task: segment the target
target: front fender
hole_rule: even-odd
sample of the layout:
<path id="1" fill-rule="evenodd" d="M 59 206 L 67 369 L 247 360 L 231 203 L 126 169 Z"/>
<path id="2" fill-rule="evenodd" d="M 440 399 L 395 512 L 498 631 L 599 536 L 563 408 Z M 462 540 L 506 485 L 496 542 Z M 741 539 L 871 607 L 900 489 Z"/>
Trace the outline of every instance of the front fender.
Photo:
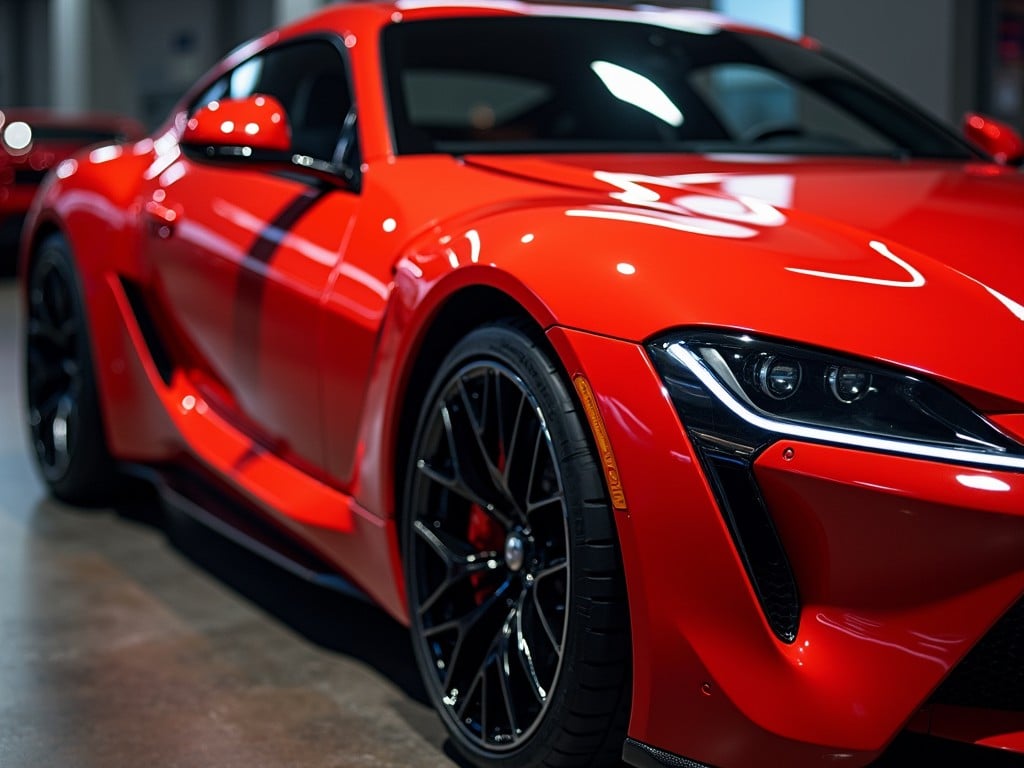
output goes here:
<path id="1" fill-rule="evenodd" d="M 135 274 L 139 268 L 138 257 L 140 236 L 138 186 L 145 170 L 153 160 L 152 143 L 148 140 L 135 144 L 103 146 L 81 152 L 59 164 L 48 176 L 38 193 L 29 212 L 22 242 L 22 266 L 26 266 L 42 237 L 57 229 L 68 239 L 84 281 L 89 284 L 105 269 L 121 273 Z"/>
<path id="2" fill-rule="evenodd" d="M 529 207 L 512 208 L 450 226 L 437 227 L 409 248 L 396 273 L 407 269 L 412 287 L 405 299 L 421 322 L 451 291 L 472 283 L 491 285 L 520 303 L 544 328 L 559 324 L 637 343 L 679 326 L 715 326 L 747 330 L 902 366 L 941 380 L 985 410 L 1007 410 L 1007 404 L 1024 402 L 1023 362 L 1008 362 L 1000 351 L 1004 340 L 1022 338 L 1018 304 L 935 258 L 895 242 L 881 242 L 867 232 L 790 210 L 758 224 L 727 219 L 570 199 Z"/>

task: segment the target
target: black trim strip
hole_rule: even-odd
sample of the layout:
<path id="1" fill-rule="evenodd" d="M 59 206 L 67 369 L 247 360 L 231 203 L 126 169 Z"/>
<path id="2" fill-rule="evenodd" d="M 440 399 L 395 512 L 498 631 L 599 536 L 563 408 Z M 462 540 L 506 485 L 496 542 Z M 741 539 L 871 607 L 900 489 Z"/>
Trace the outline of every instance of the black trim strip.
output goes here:
<path id="1" fill-rule="evenodd" d="M 267 224 L 259 234 L 239 268 L 236 283 L 233 335 L 236 361 L 243 377 L 254 382 L 259 374 L 257 366 L 261 327 L 263 301 L 269 267 L 288 234 L 313 207 L 331 191 L 326 188 L 308 187 L 289 202 L 273 220 Z"/>
<path id="2" fill-rule="evenodd" d="M 130 307 L 151 359 L 165 385 L 169 385 L 173 374 L 174 366 L 173 358 L 158 329 L 157 325 L 150 312 L 148 304 L 139 285 L 125 277 L 121 277 L 120 281 L 122 289 Z"/>
<path id="3" fill-rule="evenodd" d="M 711 766 L 653 747 L 628 737 L 623 744 L 622 758 L 624 762 L 637 768 L 712 768 Z"/>
<path id="4" fill-rule="evenodd" d="M 365 592 L 310 549 L 241 503 L 236 501 L 198 474 L 179 467 L 158 468 L 136 464 L 119 465 L 120 471 L 152 486 L 166 509 L 181 513 L 265 560 L 310 583 L 368 603 L 373 603 Z"/>

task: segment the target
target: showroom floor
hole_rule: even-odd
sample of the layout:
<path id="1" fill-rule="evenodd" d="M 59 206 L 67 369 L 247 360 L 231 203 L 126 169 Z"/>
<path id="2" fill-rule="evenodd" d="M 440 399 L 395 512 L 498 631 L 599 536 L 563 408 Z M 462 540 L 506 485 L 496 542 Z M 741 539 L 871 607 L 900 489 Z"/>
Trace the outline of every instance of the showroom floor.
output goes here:
<path id="1" fill-rule="evenodd" d="M 187 768 L 454 766 L 439 720 L 425 701 L 405 629 L 373 607 L 312 586 L 256 558 L 187 519 L 167 514 L 147 497 L 118 509 L 74 509 L 49 499 L 30 462 L 20 411 L 18 303 L 14 280 L 0 276 L 0 766 L 180 766 Z M 876 765 L 1017 765 L 903 739 Z"/>
<path id="2" fill-rule="evenodd" d="M 151 500 L 118 510 L 78 510 L 49 500 L 30 463 L 19 411 L 15 288 L 10 278 L 0 278 L 0 765 L 9 768 L 48 766 L 162 766 L 244 768 L 289 766 L 450 767 L 442 727 L 423 697 L 405 629 L 381 612 L 362 603 L 314 588 L 256 559 L 188 521 L 165 517 Z"/>

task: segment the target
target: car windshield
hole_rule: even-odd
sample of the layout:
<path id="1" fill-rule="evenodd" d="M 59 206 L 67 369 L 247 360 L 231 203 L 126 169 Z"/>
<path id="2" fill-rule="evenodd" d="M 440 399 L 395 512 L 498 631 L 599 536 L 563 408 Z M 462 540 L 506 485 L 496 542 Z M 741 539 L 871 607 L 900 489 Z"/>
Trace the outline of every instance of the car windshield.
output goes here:
<path id="1" fill-rule="evenodd" d="M 548 17 L 457 18 L 404 22 L 384 28 L 382 41 L 395 145 L 399 153 L 559 152 L 742 152 L 857 156 L 971 158 L 973 152 L 953 134 L 876 83 L 827 56 L 792 42 L 766 35 L 710 28 L 694 30 L 619 20 Z"/>

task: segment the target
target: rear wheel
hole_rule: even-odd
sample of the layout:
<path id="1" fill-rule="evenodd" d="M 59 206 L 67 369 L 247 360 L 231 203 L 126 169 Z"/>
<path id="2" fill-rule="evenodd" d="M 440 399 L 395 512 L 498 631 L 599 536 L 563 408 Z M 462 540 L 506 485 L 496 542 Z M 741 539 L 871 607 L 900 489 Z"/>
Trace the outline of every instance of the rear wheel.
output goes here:
<path id="1" fill-rule="evenodd" d="M 111 494 L 112 463 L 107 449 L 97 394 L 82 293 L 69 246 L 61 235 L 53 235 L 44 241 L 27 271 L 27 308 L 25 350 L 27 416 L 36 460 L 44 479 L 55 496 L 71 503 L 96 503 Z"/>
<path id="2" fill-rule="evenodd" d="M 630 692 L 628 613 L 612 516 L 600 471 L 573 399 L 545 352 L 522 329 L 498 323 L 473 332 L 456 345 L 435 376 L 419 420 L 408 468 L 403 513 L 407 582 L 416 657 L 431 698 L 459 751 L 478 766 L 590 766 L 619 764 Z"/>

